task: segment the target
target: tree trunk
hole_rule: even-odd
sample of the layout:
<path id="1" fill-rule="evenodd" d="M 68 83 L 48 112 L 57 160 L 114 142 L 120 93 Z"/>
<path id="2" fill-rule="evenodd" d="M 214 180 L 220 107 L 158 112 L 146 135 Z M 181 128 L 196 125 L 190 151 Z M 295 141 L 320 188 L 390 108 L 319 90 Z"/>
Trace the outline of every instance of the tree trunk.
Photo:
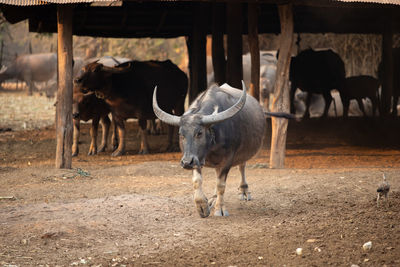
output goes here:
<path id="1" fill-rule="evenodd" d="M 221 85 L 226 82 L 226 63 L 223 37 L 224 37 L 224 5 L 220 3 L 213 3 L 213 15 L 212 38 L 212 59 L 214 74 L 214 79 L 216 84 Z"/>
<path id="2" fill-rule="evenodd" d="M 251 77 L 250 90 L 250 94 L 254 97 L 259 101 L 260 99 L 260 56 L 258 34 L 258 4 L 250 3 L 248 5 L 248 37 L 249 47 L 251 58 Z"/>
<path id="3" fill-rule="evenodd" d="M 278 9 L 281 27 L 280 48 L 277 66 L 277 74 L 274 91 L 272 107 L 272 111 L 277 112 L 290 112 L 289 103 L 289 87 L 288 85 L 289 71 L 293 41 L 293 27 L 294 29 L 293 21 L 292 4 L 287 4 L 285 5 L 278 5 Z M 270 164 L 270 168 L 283 168 L 284 164 L 286 147 L 286 138 L 287 134 L 288 120 L 284 118 L 279 118 L 271 117 L 272 130 L 271 147 Z"/>
<path id="4" fill-rule="evenodd" d="M 72 118 L 72 95 L 73 89 L 72 78 L 72 60 L 73 56 L 72 47 L 72 27 L 73 7 L 69 5 L 58 5 L 57 9 L 58 31 L 58 82 L 56 126 L 56 137 L 57 141 L 56 156 L 56 168 L 71 168 L 72 160 L 73 121 Z"/>
<path id="5" fill-rule="evenodd" d="M 242 88 L 241 81 L 243 78 L 242 55 L 242 4 L 237 2 L 234 3 L 227 3 L 227 34 L 228 32 L 227 41 L 227 81 L 229 85 L 236 88 Z"/>

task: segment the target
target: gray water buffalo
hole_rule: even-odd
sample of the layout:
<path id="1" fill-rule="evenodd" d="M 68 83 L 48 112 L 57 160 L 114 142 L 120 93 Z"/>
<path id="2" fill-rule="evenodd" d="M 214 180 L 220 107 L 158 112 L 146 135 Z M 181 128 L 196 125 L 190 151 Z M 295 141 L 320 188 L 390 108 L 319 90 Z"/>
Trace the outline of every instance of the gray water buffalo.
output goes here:
<path id="1" fill-rule="evenodd" d="M 28 94 L 32 95 L 33 91 L 38 90 L 34 82 L 50 82 L 50 83 L 45 90 L 47 97 L 53 97 L 57 89 L 56 72 L 57 74 L 57 57 L 56 53 L 39 53 L 37 54 L 27 54 L 18 56 L 9 66 L 5 66 L 0 72 L 0 84 L 9 79 L 15 79 L 26 82 L 28 88 Z M 73 75 L 75 76 L 82 67 L 83 63 L 83 59 L 76 57 L 74 58 Z"/>
<path id="2" fill-rule="evenodd" d="M 242 179 L 240 184 L 241 198 L 246 201 L 251 199 L 245 174 L 245 166 L 247 161 L 256 154 L 261 147 L 265 133 L 266 119 L 262 108 L 255 98 L 247 94 L 244 82 L 243 83 L 243 91 L 231 87 L 225 84 L 220 87 L 213 85 L 207 90 L 198 96 L 182 116 L 171 115 L 161 109 L 157 103 L 158 93 L 156 88 L 153 95 L 153 106 L 154 112 L 161 121 L 171 125 L 179 126 L 180 146 L 183 153 L 181 164 L 183 168 L 193 170 L 194 201 L 198 212 L 201 217 L 209 216 L 211 207 L 215 207 L 214 216 L 228 216 L 228 212 L 225 206 L 224 197 L 227 176 L 231 167 L 238 165 Z M 214 197 L 208 201 L 202 189 L 202 166 L 215 168 L 217 176 L 217 184 Z M 290 114 L 280 114 L 278 116 L 285 116 Z M 276 114 L 268 113 L 273 116 Z"/>
<path id="3" fill-rule="evenodd" d="M 379 81 L 375 78 L 370 76 L 363 75 L 359 76 L 355 76 L 346 78 L 344 85 L 343 90 L 341 90 L 340 95 L 343 105 L 343 116 L 346 117 L 348 116 L 349 105 L 351 99 L 356 99 L 359 107 L 365 117 L 366 115 L 367 117 L 362 100 L 362 99 L 367 97 L 371 100 L 372 104 L 372 115 L 374 116 L 379 104 L 378 94 L 378 90 L 380 85 Z"/>
<path id="4" fill-rule="evenodd" d="M 345 70 L 344 63 L 338 54 L 337 54 L 331 50 L 326 50 L 316 51 L 311 49 L 307 49 L 299 53 L 296 57 L 292 57 L 290 67 L 290 73 L 289 77 L 291 82 L 290 101 L 291 99 L 291 113 L 295 113 L 294 104 L 294 96 L 297 88 L 308 93 L 306 101 L 306 110 L 304 116 L 306 118 L 310 117 L 309 108 L 312 94 L 322 94 L 325 101 L 325 106 L 323 116 L 327 116 L 329 107 L 332 101 L 331 90 L 336 89 L 340 92 L 343 88 L 345 76 Z"/>
<path id="5" fill-rule="evenodd" d="M 260 51 L 260 100 L 265 109 L 269 111 L 269 98 L 271 93 L 273 93 L 275 81 L 277 65 L 277 51 Z M 251 82 L 251 57 L 250 53 L 245 53 L 242 58 L 243 66 L 243 79 L 247 87 L 249 87 Z M 211 86 L 214 82 L 214 75 L 212 71 L 207 76 L 208 81 L 208 85 Z M 210 62 L 208 67 L 212 68 L 211 58 L 206 62 Z"/>
<path id="6" fill-rule="evenodd" d="M 57 57 L 55 53 L 40 53 L 42 54 L 21 55 L 16 58 L 9 66 L 4 68 L 0 73 L 0 84 L 6 80 L 11 79 L 17 79 L 25 82 L 29 88 L 28 94 L 32 95 L 33 90 L 37 90 L 33 82 L 45 82 L 50 80 L 54 78 L 56 74 L 57 66 L 56 68 L 57 61 Z"/>
<path id="7" fill-rule="evenodd" d="M 119 156 L 125 153 L 125 120 L 129 118 L 137 118 L 139 122 L 141 137 L 141 145 L 139 153 L 145 154 L 149 152 L 146 127 L 148 120 L 156 118 L 152 108 L 152 95 L 154 86 L 158 85 L 159 89 L 160 105 L 166 110 L 177 115 L 183 114 L 185 97 L 187 92 L 188 80 L 185 74 L 174 64 L 169 60 L 164 61 L 131 61 L 112 67 L 108 67 L 96 62 L 91 63 L 85 66 L 83 73 L 74 81 L 78 84 L 89 91 L 95 92 L 97 96 L 103 98 L 110 107 L 113 119 L 118 131 L 118 147 L 112 154 L 112 156 Z M 174 128 L 171 125 L 168 129 L 168 150 L 174 150 L 173 137 Z M 177 139 L 175 145 L 177 148 Z"/>

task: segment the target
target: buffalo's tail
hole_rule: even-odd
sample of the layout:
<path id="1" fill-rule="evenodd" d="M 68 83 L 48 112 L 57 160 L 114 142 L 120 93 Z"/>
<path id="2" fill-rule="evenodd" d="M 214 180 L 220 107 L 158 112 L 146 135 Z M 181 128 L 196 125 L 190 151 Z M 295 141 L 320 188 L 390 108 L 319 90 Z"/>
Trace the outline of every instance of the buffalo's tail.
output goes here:
<path id="1" fill-rule="evenodd" d="M 270 116 L 284 118 L 288 119 L 292 119 L 296 118 L 295 115 L 289 113 L 281 112 L 264 112 L 265 116 L 268 117 L 272 117 Z"/>

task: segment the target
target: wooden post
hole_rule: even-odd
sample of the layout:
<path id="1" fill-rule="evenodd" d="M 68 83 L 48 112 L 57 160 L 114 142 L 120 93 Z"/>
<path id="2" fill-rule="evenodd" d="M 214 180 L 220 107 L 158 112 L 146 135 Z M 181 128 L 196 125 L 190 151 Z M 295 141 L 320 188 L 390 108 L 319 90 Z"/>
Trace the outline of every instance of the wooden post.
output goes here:
<path id="1" fill-rule="evenodd" d="M 249 47 L 251 58 L 251 77 L 250 90 L 250 94 L 254 97 L 259 101 L 260 99 L 260 56 L 258 34 L 258 4 L 252 3 L 248 3 L 248 37 Z"/>
<path id="2" fill-rule="evenodd" d="M 213 14 L 212 37 L 212 60 L 214 73 L 215 83 L 221 85 L 226 82 L 226 63 L 223 36 L 224 38 L 224 4 L 218 3 L 213 3 Z"/>
<path id="3" fill-rule="evenodd" d="M 241 80 L 243 79 L 242 54 L 242 4 L 239 2 L 227 2 L 227 34 L 228 32 L 227 41 L 227 81 L 230 86 L 237 88 L 242 88 Z"/>
<path id="4" fill-rule="evenodd" d="M 57 8 L 58 34 L 58 86 L 57 101 L 56 136 L 57 141 L 56 156 L 56 168 L 71 168 L 72 158 L 72 142 L 73 132 L 72 109 L 72 93 L 73 89 L 72 78 L 72 29 L 73 7 L 69 5 L 58 5 Z"/>
<path id="5" fill-rule="evenodd" d="M 293 21 L 292 4 L 287 4 L 283 5 L 278 5 L 278 9 L 281 27 L 280 44 L 280 48 L 277 66 L 277 75 L 275 85 L 273 98 L 272 111 L 277 112 L 290 112 L 289 101 L 289 88 L 288 83 L 290 62 L 291 58 L 291 53 L 293 42 L 293 27 L 294 29 Z M 277 118 L 271 117 L 272 130 L 271 145 L 270 168 L 283 168 L 284 166 L 288 120 L 283 118 Z"/>
<path id="6" fill-rule="evenodd" d="M 197 96 L 200 92 L 204 91 L 207 87 L 207 81 L 206 58 L 206 24 L 204 20 L 206 15 L 206 11 L 205 7 L 203 3 L 199 3 L 194 13 L 194 20 L 193 31 L 191 35 L 188 39 L 189 61 L 189 66 L 191 67 L 190 74 L 191 75 L 190 79 L 189 102 L 191 103 Z"/>
<path id="7" fill-rule="evenodd" d="M 382 86 L 381 109 L 382 115 L 386 116 L 389 115 L 391 106 L 391 101 L 393 94 L 393 48 L 392 50 L 393 42 L 393 32 L 392 17 L 390 13 L 385 19 L 382 42 L 382 71 L 383 77 Z M 393 109 L 398 107 L 393 106 Z"/>

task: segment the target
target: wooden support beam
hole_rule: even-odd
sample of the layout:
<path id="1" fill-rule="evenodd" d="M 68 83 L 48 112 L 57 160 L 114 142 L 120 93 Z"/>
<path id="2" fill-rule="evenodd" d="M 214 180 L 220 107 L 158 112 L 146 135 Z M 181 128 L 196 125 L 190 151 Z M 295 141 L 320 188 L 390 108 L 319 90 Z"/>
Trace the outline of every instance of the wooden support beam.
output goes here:
<path id="1" fill-rule="evenodd" d="M 200 92 L 204 91 L 207 87 L 207 81 L 206 58 L 206 29 L 205 27 L 206 23 L 204 22 L 206 15 L 207 11 L 203 3 L 199 3 L 194 13 L 194 22 L 192 34 L 188 37 L 187 42 L 189 54 L 189 59 L 190 75 L 189 102 L 191 103 L 197 96 Z"/>
<path id="2" fill-rule="evenodd" d="M 393 48 L 392 50 L 393 44 L 393 32 L 392 15 L 389 10 L 389 14 L 385 18 L 382 40 L 382 69 L 383 79 L 382 84 L 381 111 L 381 115 L 385 116 L 389 115 L 390 111 L 393 93 Z M 396 105 L 393 105 L 393 109 L 397 108 Z"/>
<path id="3" fill-rule="evenodd" d="M 57 142 L 56 155 L 56 168 L 71 168 L 72 162 L 72 142 L 73 132 L 72 109 L 72 95 L 73 89 L 72 78 L 72 63 L 73 59 L 72 44 L 72 29 L 73 7 L 69 5 L 58 5 L 57 10 L 58 32 L 58 87 L 56 113 L 56 138 Z"/>
<path id="4" fill-rule="evenodd" d="M 212 37 L 212 59 L 214 74 L 215 83 L 221 85 L 226 82 L 226 64 L 224 44 L 224 27 L 225 23 L 224 18 L 225 18 L 224 13 L 224 3 L 213 3 L 213 14 Z"/>
<path id="5" fill-rule="evenodd" d="M 280 46 L 279 55 L 277 65 L 276 79 L 273 98 L 272 111 L 277 112 L 290 112 L 289 97 L 289 88 L 288 83 L 291 54 L 293 43 L 293 17 L 292 4 L 286 4 L 284 5 L 278 5 L 278 11 L 281 25 Z M 271 145 L 270 168 L 283 168 L 284 164 L 286 148 L 286 141 L 288 120 L 283 118 L 279 118 L 271 117 L 272 130 Z"/>
<path id="6" fill-rule="evenodd" d="M 248 37 L 249 47 L 251 59 L 251 77 L 250 90 L 250 94 L 254 97 L 259 101 L 260 99 L 260 53 L 258 35 L 258 4 L 252 3 L 248 3 Z"/>
<path id="7" fill-rule="evenodd" d="M 237 88 L 242 88 L 241 80 L 243 79 L 242 54 L 242 4 L 239 2 L 227 2 L 227 34 L 228 32 L 227 41 L 227 83 L 231 86 Z"/>

